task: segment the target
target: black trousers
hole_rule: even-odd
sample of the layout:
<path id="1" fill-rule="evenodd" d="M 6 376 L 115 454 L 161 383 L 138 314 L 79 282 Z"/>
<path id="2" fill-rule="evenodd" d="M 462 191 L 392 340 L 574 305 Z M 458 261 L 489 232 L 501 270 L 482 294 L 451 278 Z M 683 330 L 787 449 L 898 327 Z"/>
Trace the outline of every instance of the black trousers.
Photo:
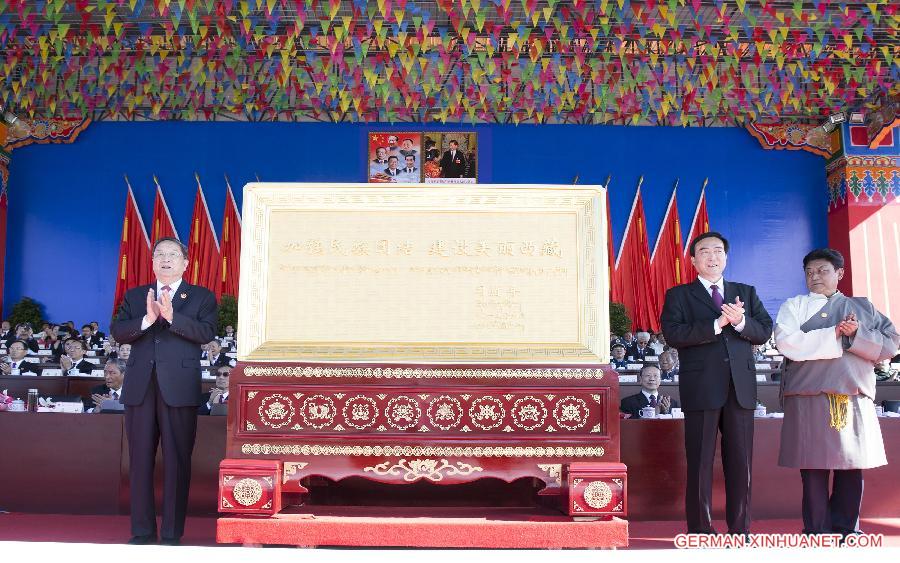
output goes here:
<path id="1" fill-rule="evenodd" d="M 804 526 L 803 532 L 808 534 L 819 533 L 839 533 L 845 535 L 859 532 L 859 517 L 864 485 L 861 469 L 845 470 L 804 469 L 800 470 L 803 487 L 802 509 Z M 829 494 L 829 482 L 832 472 L 833 476 L 831 490 Z"/>
<path id="2" fill-rule="evenodd" d="M 135 406 L 125 405 L 126 434 L 129 442 L 131 523 L 132 535 L 157 535 L 154 489 L 154 475 L 157 447 L 161 440 L 164 469 L 164 489 L 163 496 L 161 537 L 167 539 L 179 539 L 183 536 L 191 474 L 191 458 L 196 436 L 197 416 L 197 407 L 171 407 L 164 402 L 154 370 L 143 402 Z"/>
<path id="3" fill-rule="evenodd" d="M 754 410 L 744 408 L 738 403 L 732 382 L 724 407 L 716 409 L 693 411 L 685 411 L 685 443 L 687 468 L 685 506 L 688 533 L 715 533 L 711 521 L 713 471 L 718 433 L 721 432 L 721 449 L 726 491 L 726 517 L 729 533 L 749 533 L 751 518 L 750 512 L 752 457 L 754 424 Z"/>

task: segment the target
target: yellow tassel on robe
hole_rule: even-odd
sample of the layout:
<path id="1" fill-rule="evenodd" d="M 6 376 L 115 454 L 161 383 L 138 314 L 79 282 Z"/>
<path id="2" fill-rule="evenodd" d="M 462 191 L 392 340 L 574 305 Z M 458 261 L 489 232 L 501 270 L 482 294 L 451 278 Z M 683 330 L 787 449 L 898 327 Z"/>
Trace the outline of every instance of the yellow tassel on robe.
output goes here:
<path id="1" fill-rule="evenodd" d="M 829 401 L 830 411 L 830 427 L 838 431 L 843 430 L 847 425 L 848 420 L 849 396 L 841 394 L 834 394 L 828 393 L 827 396 Z"/>

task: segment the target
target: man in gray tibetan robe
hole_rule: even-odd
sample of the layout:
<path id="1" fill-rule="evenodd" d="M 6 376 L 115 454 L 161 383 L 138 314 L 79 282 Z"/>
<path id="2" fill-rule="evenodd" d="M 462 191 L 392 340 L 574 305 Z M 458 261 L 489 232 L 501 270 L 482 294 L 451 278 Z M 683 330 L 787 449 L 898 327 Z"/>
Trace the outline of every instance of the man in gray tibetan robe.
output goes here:
<path id="1" fill-rule="evenodd" d="M 879 423 L 873 401 L 877 389 L 873 364 L 897 354 L 900 336 L 891 322 L 864 297 L 847 297 L 837 290 L 838 281 L 844 276 L 844 260 L 840 253 L 832 249 L 819 249 L 809 253 L 803 260 L 809 294 L 790 298 L 782 306 L 776 319 L 775 340 L 779 351 L 790 360 L 782 380 L 784 409 L 779 465 L 800 469 L 803 487 L 803 509 L 804 533 L 859 533 L 858 524 L 863 488 L 862 470 L 887 464 Z M 833 471 L 833 483 L 829 494 L 829 477 Z"/>

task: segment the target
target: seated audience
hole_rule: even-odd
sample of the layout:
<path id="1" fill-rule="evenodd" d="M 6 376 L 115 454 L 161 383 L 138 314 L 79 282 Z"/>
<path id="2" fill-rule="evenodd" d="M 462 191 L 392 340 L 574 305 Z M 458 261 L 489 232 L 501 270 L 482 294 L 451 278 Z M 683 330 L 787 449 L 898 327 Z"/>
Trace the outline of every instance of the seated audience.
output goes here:
<path id="1" fill-rule="evenodd" d="M 637 361 L 644 361 L 646 356 L 653 356 L 657 354 L 649 347 L 650 334 L 646 332 L 639 332 L 635 343 L 627 349 L 626 354 L 627 358 L 632 358 Z"/>
<path id="2" fill-rule="evenodd" d="M 9 320 L 3 320 L 0 324 L 0 339 L 6 341 L 12 333 L 14 335 L 11 330 L 11 324 Z"/>
<path id="3" fill-rule="evenodd" d="M 665 341 L 664 337 L 662 333 L 660 333 L 651 335 L 649 346 L 653 351 L 653 355 L 659 356 L 663 352 L 665 348 Z"/>
<path id="4" fill-rule="evenodd" d="M 660 383 L 660 369 L 654 365 L 648 364 L 642 367 L 639 376 L 639 381 L 641 385 L 641 392 L 621 399 L 620 411 L 628 415 L 628 418 L 641 418 L 641 409 L 648 406 L 658 408 L 659 414 L 669 414 L 671 407 L 678 407 L 678 402 L 672 400 L 670 396 L 659 394 L 658 390 Z"/>
<path id="5" fill-rule="evenodd" d="M 43 349 L 53 349 L 55 344 L 59 341 L 58 330 L 58 326 L 54 325 L 45 325 L 42 335 L 38 339 L 39 346 Z"/>
<path id="6" fill-rule="evenodd" d="M 81 334 L 81 338 L 84 342 L 88 350 L 98 348 L 102 346 L 102 339 L 94 334 L 90 324 L 86 324 L 82 326 Z"/>
<path id="7" fill-rule="evenodd" d="M 38 365 L 37 361 L 26 357 L 28 351 L 24 342 L 20 340 L 13 340 L 8 348 L 8 359 L 0 363 L 0 374 L 5 375 L 21 375 L 25 374 L 40 375 L 41 369 Z"/>
<path id="8" fill-rule="evenodd" d="M 678 374 L 678 370 L 675 365 L 671 352 L 667 351 L 659 355 L 659 364 L 661 381 L 668 381 L 673 382 Z"/>
<path id="9" fill-rule="evenodd" d="M 8 349 L 13 340 L 20 340 L 25 343 L 26 347 L 34 353 L 37 353 L 40 348 L 38 342 L 33 336 L 33 332 L 30 323 L 21 323 L 16 326 L 15 335 L 9 336 L 6 340 L 6 346 Z"/>
<path id="10" fill-rule="evenodd" d="M 99 323 L 96 321 L 92 321 L 90 324 L 94 336 L 98 337 L 102 342 L 106 337 L 105 333 L 101 332 L 99 329 Z"/>
<path id="11" fill-rule="evenodd" d="M 206 345 L 206 354 L 205 359 L 208 360 L 211 367 L 227 366 L 232 367 L 236 364 L 236 361 L 222 353 L 222 347 L 218 340 L 214 339 Z"/>
<path id="12" fill-rule="evenodd" d="M 216 374 L 216 385 L 210 392 L 203 395 L 202 402 L 198 410 L 198 414 L 203 415 L 209 415 L 214 404 L 227 404 L 228 396 L 229 382 L 231 367 L 225 365 L 218 367 Z"/>
<path id="13" fill-rule="evenodd" d="M 628 363 L 627 359 L 625 357 L 625 347 L 621 344 L 615 344 L 612 349 L 611 365 L 615 369 L 627 369 Z"/>
<path id="14" fill-rule="evenodd" d="M 635 342 L 632 332 L 626 331 L 623 335 L 618 341 L 619 344 L 623 345 L 626 349 L 633 345 Z"/>
<path id="15" fill-rule="evenodd" d="M 125 361 L 129 360 L 132 345 L 128 343 L 119 344 L 116 350 L 112 352 L 118 360 L 119 359 Z"/>
<path id="16" fill-rule="evenodd" d="M 119 401 L 120 399 L 124 377 L 126 370 L 126 365 L 124 361 L 112 359 L 107 361 L 104 367 L 104 373 L 105 383 L 94 387 L 90 391 L 91 395 L 90 400 L 85 401 L 85 411 L 96 413 L 102 412 L 102 402 L 109 399 Z"/>
<path id="17" fill-rule="evenodd" d="M 752 350 L 753 356 L 755 361 L 766 361 L 769 359 L 763 351 L 761 346 L 757 345 L 753 345 Z"/>
<path id="18" fill-rule="evenodd" d="M 90 374 L 96 366 L 83 358 L 86 351 L 86 346 L 83 340 L 79 338 L 70 338 L 65 341 L 66 355 L 60 357 L 60 365 L 65 375 L 69 375 Z"/>

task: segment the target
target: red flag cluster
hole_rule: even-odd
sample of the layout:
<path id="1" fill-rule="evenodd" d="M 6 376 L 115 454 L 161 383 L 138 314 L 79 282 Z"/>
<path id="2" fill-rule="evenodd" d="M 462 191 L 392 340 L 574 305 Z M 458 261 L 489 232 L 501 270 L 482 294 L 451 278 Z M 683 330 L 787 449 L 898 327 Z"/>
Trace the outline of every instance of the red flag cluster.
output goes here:
<path id="1" fill-rule="evenodd" d="M 238 289 L 241 221 L 230 185 L 228 185 L 222 232 L 222 248 L 220 248 L 198 176 L 197 187 L 189 238 L 187 242 L 189 263 L 183 279 L 189 283 L 206 287 L 215 293 L 218 299 L 223 293 L 237 297 Z M 139 213 L 130 184 L 128 189 L 118 265 L 117 280 L 113 311 L 117 309 L 126 291 L 136 286 L 149 283 L 153 280 L 150 251 L 152 242 L 165 237 L 172 237 L 180 240 L 158 181 L 155 176 L 156 192 L 151 230 L 152 237 L 149 236 Z"/>
<path id="2" fill-rule="evenodd" d="M 655 332 L 660 331 L 659 318 L 666 291 L 671 287 L 694 280 L 698 276 L 690 262 L 689 250 L 683 245 L 676 198 L 676 188 L 672 193 L 652 255 L 649 251 L 646 223 L 641 192 L 639 184 L 626 227 L 624 238 L 614 262 L 612 253 L 611 228 L 608 232 L 610 238 L 609 251 L 610 264 L 615 264 L 610 276 L 611 299 L 624 304 L 634 327 Z M 687 241 L 709 230 L 704 184 Z"/>

